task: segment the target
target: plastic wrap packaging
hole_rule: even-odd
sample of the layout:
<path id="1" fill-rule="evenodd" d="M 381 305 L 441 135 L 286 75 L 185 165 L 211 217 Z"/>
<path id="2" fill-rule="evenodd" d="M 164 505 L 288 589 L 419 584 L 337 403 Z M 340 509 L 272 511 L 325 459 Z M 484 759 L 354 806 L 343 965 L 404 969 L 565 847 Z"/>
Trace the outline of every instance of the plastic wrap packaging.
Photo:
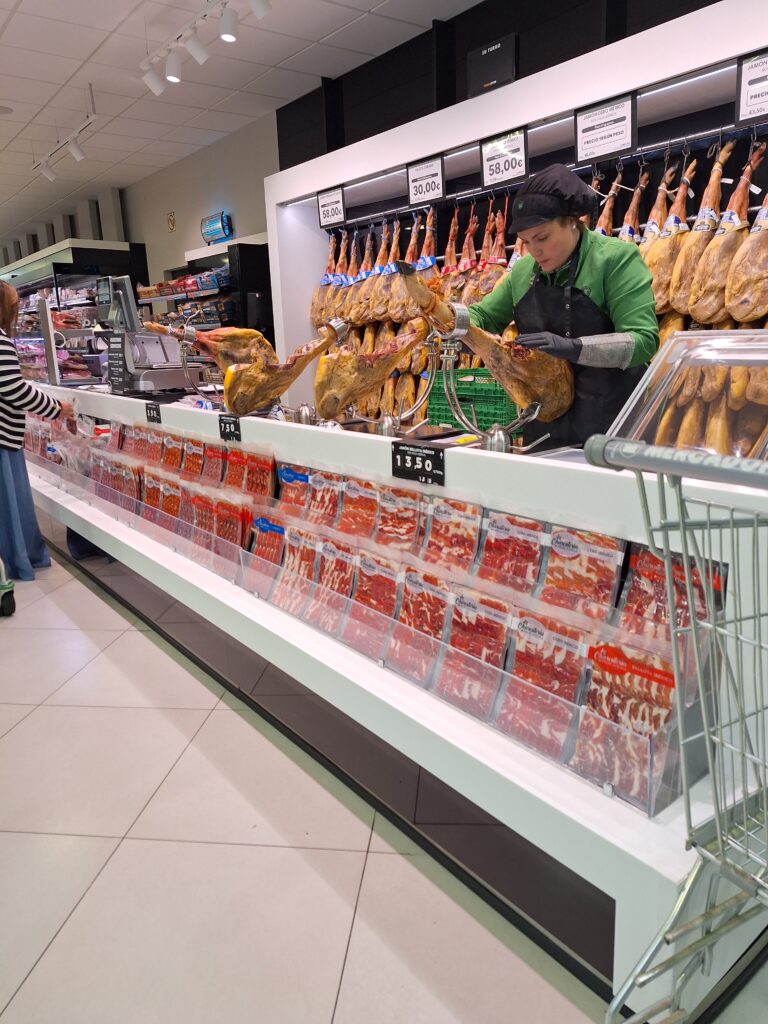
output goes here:
<path id="1" fill-rule="evenodd" d="M 248 451 L 247 456 L 246 473 L 243 488 L 246 494 L 255 497 L 273 498 L 275 489 L 275 460 L 271 452 L 264 452 Z"/>
<path id="2" fill-rule="evenodd" d="M 391 624 L 387 620 L 395 617 L 398 607 L 402 577 L 400 565 L 392 559 L 366 553 L 361 553 L 357 568 L 353 596 L 340 635 L 341 640 L 360 653 L 375 660 L 382 659 Z"/>
<path id="3" fill-rule="evenodd" d="M 436 576 L 406 565 L 402 597 L 397 622 L 394 626 L 385 659 L 385 664 L 406 678 L 423 685 L 428 685 L 441 650 L 440 642 L 444 639 L 449 613 L 453 603 L 453 595 L 447 583 Z"/>
<path id="4" fill-rule="evenodd" d="M 201 439 L 195 438 L 187 437 L 184 439 L 183 470 L 184 475 L 193 478 L 199 478 L 202 472 L 205 452 L 205 444 Z"/>
<path id="5" fill-rule="evenodd" d="M 212 535 L 214 531 L 215 519 L 215 498 L 211 492 L 201 489 L 196 492 L 193 497 L 192 502 L 194 510 L 194 523 L 195 531 L 205 535 Z"/>
<path id="6" fill-rule="evenodd" d="M 163 438 L 162 452 L 160 461 L 162 466 L 170 472 L 180 472 L 184 457 L 184 438 L 178 435 L 166 433 Z"/>
<path id="7" fill-rule="evenodd" d="M 251 535 L 252 539 L 251 546 L 252 554 L 261 560 L 278 565 L 282 563 L 285 541 L 285 529 L 284 522 L 277 516 L 261 513 L 252 520 Z"/>
<path id="8" fill-rule="evenodd" d="M 146 460 L 151 463 L 160 465 L 162 458 L 165 438 L 166 434 L 162 431 L 150 428 L 147 432 L 147 449 Z"/>
<path id="9" fill-rule="evenodd" d="M 294 616 L 300 616 L 308 601 L 314 576 L 316 557 L 316 547 L 314 538 L 308 533 L 293 527 L 287 527 L 285 537 L 285 549 L 282 569 L 269 598 L 270 603 Z"/>
<path id="10" fill-rule="evenodd" d="M 553 527 L 539 595 L 546 602 L 606 619 L 614 604 L 625 547 L 624 541 L 594 533 Z"/>
<path id="11" fill-rule="evenodd" d="M 236 546 L 243 546 L 245 539 L 246 525 L 249 521 L 250 517 L 241 497 L 235 491 L 228 494 L 224 493 L 217 497 L 214 507 L 214 535 L 218 538 Z"/>
<path id="12" fill-rule="evenodd" d="M 246 477 L 247 467 L 247 456 L 245 452 L 240 449 L 230 448 L 227 453 L 223 479 L 224 486 L 238 491 L 243 489 Z"/>
<path id="13" fill-rule="evenodd" d="M 342 533 L 363 538 L 370 538 L 376 526 L 378 512 L 379 494 L 379 488 L 375 483 L 354 479 L 347 479 L 344 485 L 344 490 L 341 515 L 336 528 Z"/>
<path id="14" fill-rule="evenodd" d="M 548 538 L 545 525 L 537 521 L 502 512 L 488 511 L 483 519 L 483 538 L 476 571 L 479 578 L 525 593 L 532 593 L 537 582 L 544 557 Z"/>
<path id="15" fill-rule="evenodd" d="M 618 606 L 617 625 L 625 631 L 638 633 L 650 639 L 669 639 L 669 625 L 687 627 L 691 621 L 691 612 L 688 600 L 682 557 L 677 558 L 673 567 L 674 611 L 671 615 L 664 564 L 646 548 L 636 548 L 631 554 L 628 572 Z M 693 565 L 690 572 L 695 602 L 694 614 L 698 619 L 706 618 L 707 610 L 706 595 L 698 572 Z M 712 582 L 715 594 L 721 597 L 721 581 L 719 575 L 712 575 Z"/>
<path id="16" fill-rule="evenodd" d="M 178 519 L 181 506 L 181 488 L 180 484 L 177 480 L 169 479 L 164 479 L 161 484 L 160 489 L 160 510 L 166 515 L 174 519 Z"/>
<path id="17" fill-rule="evenodd" d="M 374 539 L 377 544 L 385 545 L 391 548 L 404 551 L 415 550 L 420 540 L 423 521 L 423 510 L 424 500 L 420 492 L 387 486 L 382 486 L 379 491 L 379 514 Z"/>
<path id="18" fill-rule="evenodd" d="M 425 561 L 451 568 L 456 568 L 468 571 L 474 561 L 478 546 L 482 521 L 482 508 L 474 504 L 441 497 L 434 497 L 429 507 L 429 522 L 423 550 L 421 556 Z"/>
<path id="19" fill-rule="evenodd" d="M 344 477 L 338 474 L 315 471 L 310 474 L 309 489 L 309 498 L 306 515 L 307 522 L 333 526 L 338 518 L 343 494 Z"/>
<path id="20" fill-rule="evenodd" d="M 332 635 L 337 633 L 353 588 L 357 561 L 356 554 L 352 547 L 335 542 L 327 541 L 319 543 L 319 557 L 316 583 L 313 588 L 310 602 L 304 614 L 304 618 L 307 623 L 322 631 Z"/>
<path id="21" fill-rule="evenodd" d="M 227 453 L 226 447 L 222 445 L 205 444 L 204 455 L 200 478 L 203 483 L 213 486 L 219 486 L 222 481 L 226 465 Z"/>
<path id="22" fill-rule="evenodd" d="M 121 450 L 123 437 L 123 425 L 116 421 L 112 421 L 109 439 L 105 450 L 112 452 L 117 452 Z"/>
<path id="23" fill-rule="evenodd" d="M 131 432 L 131 441 L 126 453 L 132 455 L 143 462 L 149 462 L 149 432 L 147 428 L 138 425 L 134 425 Z"/>
<path id="24" fill-rule="evenodd" d="M 305 467 L 283 463 L 278 463 L 277 474 L 279 485 L 279 499 L 281 504 L 297 510 L 302 510 L 306 508 L 309 499 L 311 470 Z"/>

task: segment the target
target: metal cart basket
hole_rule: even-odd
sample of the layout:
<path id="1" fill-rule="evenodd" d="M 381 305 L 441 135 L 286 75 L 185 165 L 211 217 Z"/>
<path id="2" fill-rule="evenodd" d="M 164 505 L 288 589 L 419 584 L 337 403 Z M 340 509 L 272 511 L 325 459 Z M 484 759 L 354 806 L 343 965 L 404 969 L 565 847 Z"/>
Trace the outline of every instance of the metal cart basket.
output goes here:
<path id="1" fill-rule="evenodd" d="M 628 1018 L 634 1024 L 681 1024 L 692 1017 L 682 1005 L 685 987 L 697 973 L 710 974 L 716 944 L 727 935 L 768 910 L 768 462 L 655 446 L 597 435 L 588 441 L 584 455 L 593 465 L 635 472 L 650 550 L 663 561 L 669 602 L 683 793 L 688 843 L 699 855 L 664 926 L 618 992 L 606 1016 L 607 1024 L 618 1022 L 633 993 L 650 982 L 669 974 L 670 994 Z M 703 811 L 700 791 L 694 800 L 687 763 L 695 742 L 701 746 L 702 733 L 686 734 L 684 711 L 692 676 L 698 691 L 709 774 L 709 798 Z M 732 504 L 710 500 L 700 483 L 735 485 Z M 691 614 L 677 614 L 685 603 Z"/>

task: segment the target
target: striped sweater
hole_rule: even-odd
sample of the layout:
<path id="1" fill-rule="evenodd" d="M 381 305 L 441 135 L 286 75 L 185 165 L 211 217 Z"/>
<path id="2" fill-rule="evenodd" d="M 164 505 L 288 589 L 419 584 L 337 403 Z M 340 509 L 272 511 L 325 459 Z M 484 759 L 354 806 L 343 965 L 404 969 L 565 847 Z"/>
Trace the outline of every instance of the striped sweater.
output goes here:
<path id="1" fill-rule="evenodd" d="M 0 332 L 0 449 L 17 450 L 23 446 L 25 427 L 25 411 L 37 414 L 49 419 L 55 419 L 60 413 L 60 404 L 21 376 L 18 355 L 13 341 Z"/>

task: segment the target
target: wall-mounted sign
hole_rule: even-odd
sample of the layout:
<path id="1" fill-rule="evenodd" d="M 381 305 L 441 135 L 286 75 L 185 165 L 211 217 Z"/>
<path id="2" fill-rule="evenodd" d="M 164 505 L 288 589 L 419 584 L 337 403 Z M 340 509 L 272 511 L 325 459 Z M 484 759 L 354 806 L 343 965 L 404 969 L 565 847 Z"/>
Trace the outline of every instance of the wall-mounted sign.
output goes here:
<path id="1" fill-rule="evenodd" d="M 514 81 L 516 72 L 516 60 L 517 38 L 516 34 L 509 34 L 470 52 L 467 56 L 467 76 L 468 96 L 472 97 L 508 83 Z"/>
<path id="2" fill-rule="evenodd" d="M 768 50 L 761 53 L 746 57 L 741 57 L 738 62 L 737 81 L 737 93 L 735 119 L 737 126 L 745 126 L 768 121 Z"/>
<path id="3" fill-rule="evenodd" d="M 346 220 L 346 214 L 344 200 L 343 187 L 340 186 L 317 194 L 318 215 L 321 228 L 328 229 L 343 226 Z"/>
<path id="4" fill-rule="evenodd" d="M 527 129 L 522 128 L 485 140 L 480 143 L 482 184 L 484 188 L 517 181 L 528 177 L 528 150 Z"/>
<path id="5" fill-rule="evenodd" d="M 574 115 L 576 143 L 576 163 L 593 162 L 627 155 L 637 148 L 636 94 L 632 93 L 598 105 L 577 110 Z"/>
<path id="6" fill-rule="evenodd" d="M 445 190 L 444 157 L 440 155 L 406 165 L 407 174 L 409 205 L 414 206 L 423 205 L 445 198 Z"/>
<path id="7" fill-rule="evenodd" d="M 206 243 L 210 243 L 222 241 L 232 237 L 233 233 L 232 219 L 230 215 L 222 211 L 208 216 L 202 219 L 201 224 L 201 234 Z"/>

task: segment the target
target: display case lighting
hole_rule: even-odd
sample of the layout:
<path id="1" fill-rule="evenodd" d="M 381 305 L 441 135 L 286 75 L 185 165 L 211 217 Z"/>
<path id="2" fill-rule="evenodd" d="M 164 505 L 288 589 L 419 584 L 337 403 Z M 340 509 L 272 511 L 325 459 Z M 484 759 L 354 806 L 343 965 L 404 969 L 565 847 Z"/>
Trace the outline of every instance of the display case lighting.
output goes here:
<path id="1" fill-rule="evenodd" d="M 689 85 L 696 82 L 737 69 L 735 63 L 726 66 L 687 78 L 683 80 L 642 91 L 638 94 L 638 98 L 643 98 L 648 97 Z"/>

